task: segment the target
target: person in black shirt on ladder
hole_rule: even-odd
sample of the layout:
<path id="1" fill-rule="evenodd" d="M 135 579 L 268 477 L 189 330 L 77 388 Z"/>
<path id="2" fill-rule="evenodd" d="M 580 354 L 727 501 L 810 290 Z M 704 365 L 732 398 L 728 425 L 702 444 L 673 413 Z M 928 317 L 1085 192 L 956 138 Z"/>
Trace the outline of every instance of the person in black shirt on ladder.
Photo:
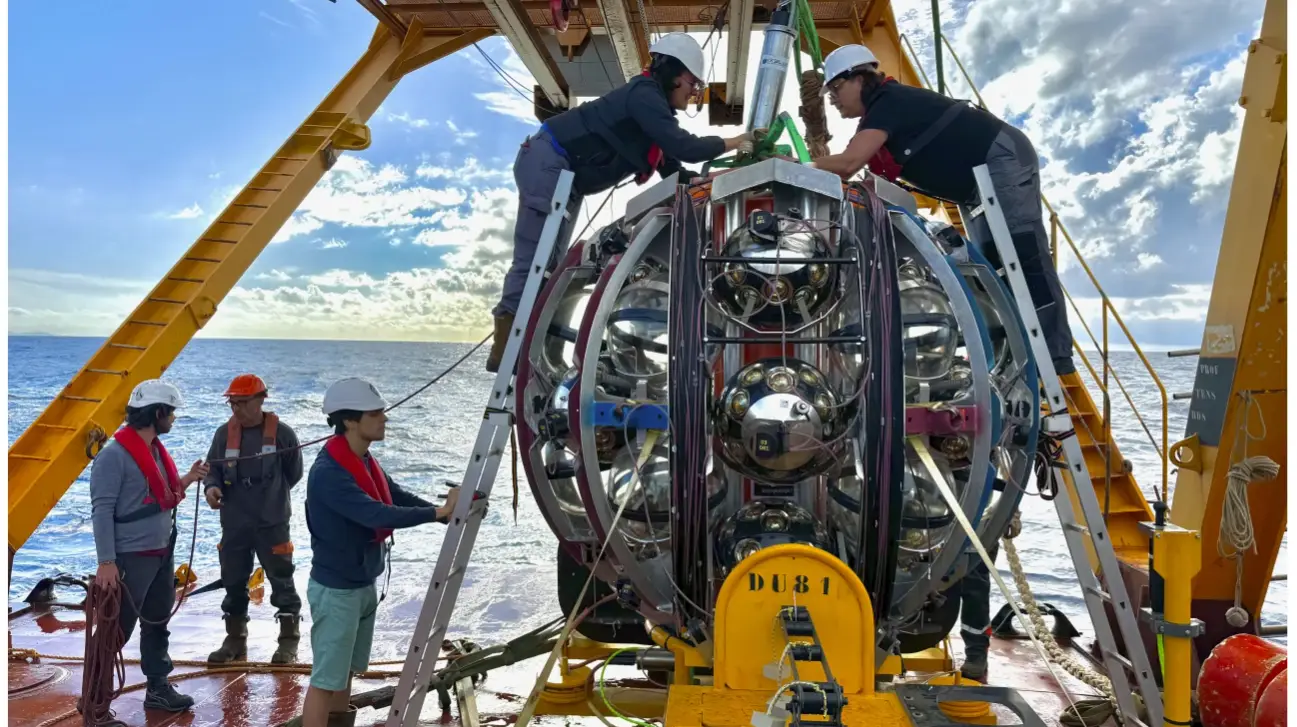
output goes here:
<path id="1" fill-rule="evenodd" d="M 751 151 L 752 133 L 746 133 L 727 139 L 716 136 L 698 137 L 681 128 L 675 114 L 686 108 L 691 98 L 701 97 L 706 76 L 703 51 L 696 40 L 684 33 L 670 33 L 659 38 L 650 48 L 651 64 L 642 74 L 599 98 L 567 110 L 549 119 L 522 144 L 513 167 L 520 200 L 514 233 L 513 263 L 505 278 L 500 301 L 493 311 L 495 322 L 493 345 L 485 369 L 497 373 L 561 171 L 574 172 L 573 190 L 567 206 L 573 217 L 565 222 L 557 244 L 562 246 L 583 197 L 609 190 L 632 177 L 642 185 L 656 172 L 664 179 L 678 172 L 682 185 L 690 182 L 695 175 L 681 164 L 708 162 L 731 150 Z M 553 267 L 565 251 L 557 247 L 548 264 Z"/>
<path id="2" fill-rule="evenodd" d="M 813 165 L 848 179 L 864 168 L 893 182 L 899 177 L 930 196 L 973 207 L 978 202 L 972 169 L 983 164 L 988 166 L 1057 374 L 1073 374 L 1072 340 L 1061 283 L 1050 255 L 1048 234 L 1043 223 L 1038 156 L 1027 135 L 983 109 L 922 88 L 903 85 L 881 72 L 875 55 L 863 45 L 845 45 L 830 53 L 824 60 L 825 94 L 844 118 L 860 118 L 856 132 L 842 153 L 819 158 Z M 993 262 L 999 261 L 993 249 L 987 251 Z"/>

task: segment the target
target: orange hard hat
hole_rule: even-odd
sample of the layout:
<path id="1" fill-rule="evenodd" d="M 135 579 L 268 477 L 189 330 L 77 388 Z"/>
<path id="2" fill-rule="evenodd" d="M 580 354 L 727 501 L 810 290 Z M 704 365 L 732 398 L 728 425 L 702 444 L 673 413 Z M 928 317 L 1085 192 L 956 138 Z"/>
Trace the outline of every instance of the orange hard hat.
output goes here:
<path id="1" fill-rule="evenodd" d="M 253 396 L 267 393 L 267 388 L 263 380 L 253 374 L 241 374 L 233 379 L 229 385 L 224 395 L 227 397 L 242 397 Z"/>

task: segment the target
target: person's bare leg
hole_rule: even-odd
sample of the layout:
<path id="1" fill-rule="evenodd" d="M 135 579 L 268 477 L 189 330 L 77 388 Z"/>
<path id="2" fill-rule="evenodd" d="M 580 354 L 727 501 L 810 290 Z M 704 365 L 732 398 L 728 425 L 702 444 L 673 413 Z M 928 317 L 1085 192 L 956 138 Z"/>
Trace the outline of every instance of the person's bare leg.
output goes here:
<path id="1" fill-rule="evenodd" d="M 349 708 L 352 685 L 352 676 L 349 674 L 346 688 L 343 690 L 339 690 L 332 692 L 332 698 L 329 707 L 329 712 L 345 712 Z"/>
<path id="2" fill-rule="evenodd" d="M 328 715 L 338 694 L 349 694 L 349 688 L 345 693 L 341 690 L 324 690 L 311 685 L 308 689 L 303 710 L 302 727 L 327 727 Z"/>

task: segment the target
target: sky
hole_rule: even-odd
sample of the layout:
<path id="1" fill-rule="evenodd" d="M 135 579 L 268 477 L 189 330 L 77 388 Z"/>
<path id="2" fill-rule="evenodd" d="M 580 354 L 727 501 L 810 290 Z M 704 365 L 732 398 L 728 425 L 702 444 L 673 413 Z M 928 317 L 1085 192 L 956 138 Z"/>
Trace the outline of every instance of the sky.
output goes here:
<path id="1" fill-rule="evenodd" d="M 9 333 L 108 336 L 363 52 L 376 23 L 354 0 L 240 0 L 184 4 L 184 12 L 160 12 L 155 0 L 16 4 L 9 13 Z M 1259 32 L 1264 0 L 957 0 L 941 0 L 942 28 L 980 87 L 989 109 L 1026 131 L 1039 151 L 1045 192 L 1141 346 L 1196 347 L 1201 338 L 1244 110 L 1238 106 L 1248 42 Z M 533 81 L 505 40 L 495 36 L 403 79 L 371 120 L 372 147 L 342 156 L 222 303 L 201 337 L 476 341 L 490 331 L 490 316 L 509 257 L 516 197 L 511 168 L 519 143 L 537 127 L 530 105 L 481 58 L 484 51 L 528 89 Z M 894 0 L 898 20 L 930 76 L 934 71 L 929 0 Z M 1066 254 L 1060 265 L 1065 285 L 1097 334 L 1099 299 L 1083 270 Z M 841 150 L 853 127 L 828 108 L 833 150 Z M 707 127 L 706 111 L 681 123 L 695 133 L 737 134 L 741 127 Z M 619 215 L 634 187 L 617 193 L 594 224 Z M 709 65 L 724 73 L 724 38 L 708 47 Z M 961 98 L 970 93 L 946 56 L 947 80 Z M 788 84 L 785 107 L 796 118 L 795 84 Z M 755 38 L 747 78 L 752 81 L 760 44 Z"/>

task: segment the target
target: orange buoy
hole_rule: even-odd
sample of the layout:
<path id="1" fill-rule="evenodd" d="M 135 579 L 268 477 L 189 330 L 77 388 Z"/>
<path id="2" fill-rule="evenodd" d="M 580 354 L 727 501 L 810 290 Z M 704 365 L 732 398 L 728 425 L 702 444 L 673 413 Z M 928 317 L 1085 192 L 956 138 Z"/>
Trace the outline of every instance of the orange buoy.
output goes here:
<path id="1" fill-rule="evenodd" d="M 1259 699 L 1278 674 L 1286 672 L 1286 649 L 1251 634 L 1237 634 L 1220 642 L 1202 665 L 1197 686 L 1200 717 L 1204 727 L 1253 727 Z M 1279 722 L 1266 724 L 1282 725 L 1286 716 L 1281 709 Z"/>
<path id="2" fill-rule="evenodd" d="M 1287 683 L 1287 674 L 1286 667 L 1271 680 L 1262 693 L 1256 705 L 1253 727 L 1286 727 Z"/>

